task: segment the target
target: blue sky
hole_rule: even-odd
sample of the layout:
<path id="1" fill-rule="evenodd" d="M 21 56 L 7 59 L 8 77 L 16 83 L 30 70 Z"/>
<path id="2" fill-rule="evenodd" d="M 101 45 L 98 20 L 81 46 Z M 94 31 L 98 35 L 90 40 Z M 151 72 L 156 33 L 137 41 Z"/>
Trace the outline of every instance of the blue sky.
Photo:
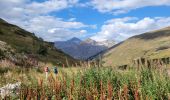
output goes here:
<path id="1" fill-rule="evenodd" d="M 170 7 L 166 6 L 153 6 L 151 7 L 147 7 L 136 9 L 127 13 L 116 15 L 115 15 L 108 13 L 101 13 L 94 9 L 88 8 L 89 7 L 82 8 L 78 8 L 78 7 L 62 10 L 58 12 L 53 13 L 52 15 L 54 15 L 54 16 L 66 19 L 73 18 L 71 17 L 76 18 L 76 21 L 82 22 L 86 24 L 98 25 L 96 26 L 99 28 L 93 29 L 89 29 L 88 31 L 91 33 L 96 33 L 100 31 L 100 27 L 104 24 L 104 22 L 110 19 L 117 18 L 123 18 L 128 16 L 135 17 L 140 18 L 138 19 L 143 19 L 145 17 L 152 17 L 150 18 L 162 16 L 165 17 L 169 17 L 170 15 Z"/>
<path id="2" fill-rule="evenodd" d="M 124 40 L 134 35 L 140 34 L 145 32 L 159 29 L 165 27 L 170 26 L 170 0 L 156 0 L 158 1 L 152 0 L 112 0 L 0 0 L 0 17 L 29 31 L 35 33 L 38 37 L 42 37 L 45 41 L 60 41 L 67 40 L 73 37 L 77 37 L 81 39 L 91 38 L 97 41 L 112 40 L 119 42 Z"/>

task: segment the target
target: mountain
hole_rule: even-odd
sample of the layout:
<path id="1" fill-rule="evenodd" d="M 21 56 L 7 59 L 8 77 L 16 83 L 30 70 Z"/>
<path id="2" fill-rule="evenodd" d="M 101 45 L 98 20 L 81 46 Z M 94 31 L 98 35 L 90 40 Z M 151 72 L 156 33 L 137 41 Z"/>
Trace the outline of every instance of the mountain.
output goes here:
<path id="1" fill-rule="evenodd" d="M 121 65 L 128 64 L 133 60 L 140 57 L 143 57 L 151 59 L 158 58 L 167 57 L 169 56 L 170 58 L 170 27 L 167 27 L 162 29 L 150 32 L 149 32 L 134 36 L 122 42 L 121 42 L 110 48 L 110 50 L 109 50 L 103 54 L 103 58 L 102 60 L 106 66 L 117 66 Z"/>
<path id="2" fill-rule="evenodd" d="M 103 45 L 109 48 L 113 46 L 114 44 L 115 46 L 115 41 L 105 40 L 97 43 L 99 44 L 97 45 Z"/>
<path id="3" fill-rule="evenodd" d="M 97 45 L 97 42 L 94 40 L 89 38 L 81 42 L 81 44 L 88 44 L 93 45 Z"/>
<path id="4" fill-rule="evenodd" d="M 72 38 L 72 39 L 65 41 L 57 41 L 55 42 L 55 46 L 60 49 L 64 52 L 77 59 L 83 60 L 87 60 L 88 58 L 97 54 L 100 52 L 105 50 L 108 49 L 111 44 L 110 44 L 111 42 L 105 41 L 99 42 L 96 41 L 89 38 L 83 41 L 77 38 Z M 114 44 L 112 41 L 113 44 L 112 45 Z"/>
<path id="5" fill-rule="evenodd" d="M 74 37 L 74 38 L 71 39 L 67 41 L 59 41 L 55 42 L 55 46 L 57 46 L 57 48 L 62 49 L 67 48 L 74 47 L 82 42 L 80 39 Z"/>
<path id="6" fill-rule="evenodd" d="M 83 41 L 78 38 L 74 37 L 73 38 L 67 41 L 68 42 L 69 42 L 73 43 L 78 44 L 82 42 Z"/>
<path id="7" fill-rule="evenodd" d="M 34 34 L 27 31 L 15 25 L 9 23 L 2 19 L 0 19 L 0 57 L 2 59 L 8 59 L 15 62 L 14 59 L 16 59 L 20 60 L 23 58 L 29 58 L 30 56 L 35 59 L 33 60 L 41 61 L 46 63 L 51 62 L 51 63 L 60 65 L 65 64 L 73 64 L 78 61 L 74 59 L 68 55 L 64 53 L 60 50 L 55 48 L 53 43 L 48 42 L 44 41 L 40 38 L 37 38 Z M 21 59 L 17 59 L 20 58 L 22 58 Z M 25 61 L 27 61 L 26 59 Z"/>
<path id="8" fill-rule="evenodd" d="M 97 41 L 96 41 L 92 39 L 89 38 L 84 41 L 81 42 L 84 43 L 93 45 L 104 46 L 108 48 L 113 46 L 115 43 L 115 41 L 111 40 Z"/>

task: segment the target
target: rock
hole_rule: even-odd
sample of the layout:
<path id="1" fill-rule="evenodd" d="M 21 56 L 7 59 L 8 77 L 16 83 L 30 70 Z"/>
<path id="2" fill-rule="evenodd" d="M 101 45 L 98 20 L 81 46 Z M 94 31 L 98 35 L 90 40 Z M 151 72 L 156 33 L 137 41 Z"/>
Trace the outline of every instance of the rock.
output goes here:
<path id="1" fill-rule="evenodd" d="M 13 94 L 14 92 L 17 96 L 17 90 L 19 90 L 21 85 L 21 82 L 18 82 L 14 84 L 8 84 L 0 88 L 0 95 L 2 99 L 6 96 L 9 96 Z"/>

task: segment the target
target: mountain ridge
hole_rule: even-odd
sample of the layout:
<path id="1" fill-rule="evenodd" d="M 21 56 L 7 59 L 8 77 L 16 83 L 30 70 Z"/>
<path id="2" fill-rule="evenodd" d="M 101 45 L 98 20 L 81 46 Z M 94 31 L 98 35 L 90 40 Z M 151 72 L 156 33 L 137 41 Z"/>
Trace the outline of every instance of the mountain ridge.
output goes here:
<path id="1" fill-rule="evenodd" d="M 83 60 L 87 60 L 90 57 L 97 54 L 98 53 L 107 49 L 109 48 L 105 45 L 92 39 L 88 38 L 88 39 L 82 41 L 77 44 L 71 42 L 70 40 L 72 40 L 72 39 L 65 41 L 61 42 L 57 42 L 56 40 L 55 45 L 56 47 L 61 49 L 64 52 L 68 54 L 77 59 Z M 114 44 L 113 42 L 112 46 Z M 105 44 L 107 44 L 106 42 Z"/>
<path id="2" fill-rule="evenodd" d="M 109 66 L 109 65 L 113 66 L 117 66 L 121 65 L 128 64 L 134 59 L 140 57 L 151 58 L 159 58 L 163 57 L 170 56 L 170 53 L 167 52 L 170 51 L 170 48 L 167 47 L 170 46 L 170 27 L 166 27 L 161 29 L 149 32 L 148 32 L 134 36 L 133 36 L 122 42 L 110 48 L 111 49 L 103 54 L 102 53 L 103 60 L 101 61 L 105 62 L 104 65 Z"/>
<path id="3" fill-rule="evenodd" d="M 10 55 L 14 57 L 17 54 L 18 54 L 21 56 L 22 56 L 21 53 L 22 54 L 27 57 L 30 55 L 34 56 L 36 60 L 44 62 L 49 62 L 59 65 L 65 64 L 66 66 L 68 61 L 68 63 L 72 64 L 77 62 L 79 62 L 68 55 L 64 53 L 60 50 L 54 47 L 54 44 L 49 42 L 43 41 L 43 39 L 39 38 L 38 38 L 33 34 L 35 33 L 31 33 L 15 25 L 9 23 L 2 19 L 0 19 L 0 41 L 1 41 L 8 45 L 14 50 L 16 51 L 14 53 L 15 55 Z M 6 53 L 1 50 L 2 52 L 0 53 Z M 6 58 L 9 59 L 9 57 Z M 67 58 L 67 61 L 66 60 Z"/>

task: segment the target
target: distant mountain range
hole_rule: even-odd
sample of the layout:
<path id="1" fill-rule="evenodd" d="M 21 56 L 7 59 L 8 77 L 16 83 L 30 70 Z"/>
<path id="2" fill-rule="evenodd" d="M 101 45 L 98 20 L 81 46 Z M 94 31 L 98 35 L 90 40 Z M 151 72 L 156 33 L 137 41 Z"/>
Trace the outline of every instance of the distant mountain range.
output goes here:
<path id="1" fill-rule="evenodd" d="M 105 50 L 109 48 L 115 44 L 115 42 L 113 41 L 108 41 L 110 40 L 98 42 L 89 38 L 83 41 L 75 37 L 71 39 L 66 41 L 56 41 L 55 43 L 55 47 L 60 49 L 64 52 L 75 58 L 75 59 L 86 60 L 92 56 L 93 56 L 99 53 L 100 52 Z"/>

